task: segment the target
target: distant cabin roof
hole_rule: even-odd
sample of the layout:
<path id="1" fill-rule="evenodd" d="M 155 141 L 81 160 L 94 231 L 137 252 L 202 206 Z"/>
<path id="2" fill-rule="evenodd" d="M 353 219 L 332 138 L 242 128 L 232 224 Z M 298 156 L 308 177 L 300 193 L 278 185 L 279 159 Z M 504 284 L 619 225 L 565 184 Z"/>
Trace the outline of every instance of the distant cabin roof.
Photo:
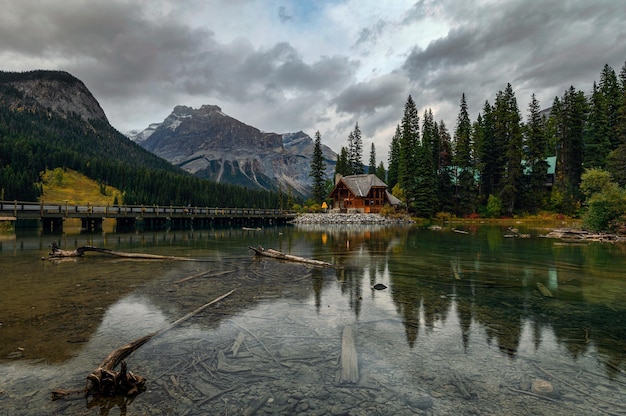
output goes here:
<path id="1" fill-rule="evenodd" d="M 374 174 L 363 174 L 361 175 L 356 175 L 344 176 L 340 179 L 350 190 L 355 196 L 366 197 L 369 193 L 372 187 L 380 187 L 387 188 L 387 185 Z"/>

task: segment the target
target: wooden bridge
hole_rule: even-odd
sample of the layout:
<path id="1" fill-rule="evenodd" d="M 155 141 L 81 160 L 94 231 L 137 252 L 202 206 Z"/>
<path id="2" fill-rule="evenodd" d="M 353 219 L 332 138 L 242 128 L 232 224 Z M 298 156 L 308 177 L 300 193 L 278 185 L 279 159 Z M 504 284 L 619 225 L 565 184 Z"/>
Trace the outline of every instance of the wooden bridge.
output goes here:
<path id="1" fill-rule="evenodd" d="M 154 229 L 170 227 L 177 228 L 203 228 L 219 225 L 257 225 L 265 223 L 277 224 L 284 223 L 296 217 L 295 212 L 284 210 L 236 208 L 215 208 L 191 206 L 125 205 L 81 205 L 38 202 L 0 201 L 0 220 L 9 221 L 29 221 L 40 220 L 45 231 L 62 231 L 63 221 L 68 218 L 76 218 L 81 220 L 82 228 L 93 231 L 101 229 L 103 220 L 108 218 L 116 220 L 118 227 L 140 227 Z"/>

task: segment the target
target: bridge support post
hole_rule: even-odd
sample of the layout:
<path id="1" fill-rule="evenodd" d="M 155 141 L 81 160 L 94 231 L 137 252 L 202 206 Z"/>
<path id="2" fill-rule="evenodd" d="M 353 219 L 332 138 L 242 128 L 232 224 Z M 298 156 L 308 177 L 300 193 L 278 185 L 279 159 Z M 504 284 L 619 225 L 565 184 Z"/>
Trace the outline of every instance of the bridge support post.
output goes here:
<path id="1" fill-rule="evenodd" d="M 103 218 L 93 218 L 89 217 L 91 218 L 82 218 L 81 221 L 81 229 L 91 232 L 96 231 L 101 231 L 102 229 Z"/>
<path id="2" fill-rule="evenodd" d="M 63 228 L 63 218 L 57 218 L 43 217 L 42 219 L 43 231 L 44 233 L 48 233 L 50 232 L 54 233 L 61 232 Z"/>

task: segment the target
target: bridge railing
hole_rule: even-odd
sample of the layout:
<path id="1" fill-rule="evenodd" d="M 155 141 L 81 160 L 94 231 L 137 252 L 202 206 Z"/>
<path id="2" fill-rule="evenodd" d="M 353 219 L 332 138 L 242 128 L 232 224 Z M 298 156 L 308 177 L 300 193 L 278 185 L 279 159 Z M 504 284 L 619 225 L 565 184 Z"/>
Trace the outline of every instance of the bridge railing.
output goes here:
<path id="1" fill-rule="evenodd" d="M 37 216 L 44 217 L 48 216 L 79 217 L 93 216 L 110 217 L 142 217 L 146 216 L 153 217 L 183 217 L 187 216 L 194 217 L 269 217 L 283 217 L 293 215 L 293 211 L 274 209 L 240 208 L 229 208 L 186 206 L 132 205 L 105 205 L 57 203 L 13 201 L 0 201 L 0 213 L 9 214 L 18 217 L 22 214 L 29 216 Z"/>

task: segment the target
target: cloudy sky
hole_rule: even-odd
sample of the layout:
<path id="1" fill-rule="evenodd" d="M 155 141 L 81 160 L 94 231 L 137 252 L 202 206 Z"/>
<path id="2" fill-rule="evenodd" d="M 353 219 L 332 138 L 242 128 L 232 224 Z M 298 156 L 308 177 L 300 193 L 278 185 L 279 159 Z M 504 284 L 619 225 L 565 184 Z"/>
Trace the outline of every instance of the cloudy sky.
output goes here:
<path id="1" fill-rule="evenodd" d="M 348 135 L 357 121 L 363 133 L 366 164 L 371 142 L 376 144 L 378 160 L 387 160 L 390 139 L 402 117 L 404 105 L 410 93 L 421 115 L 429 107 L 437 120 L 444 120 L 452 133 L 455 127 L 461 94 L 465 92 L 473 120 L 487 99 L 493 104 L 496 93 L 512 83 L 522 115 L 526 117 L 529 98 L 533 92 L 546 108 L 571 85 L 588 92 L 606 63 L 619 73 L 626 59 L 626 6 L 623 0 L 159 0 L 19 0 L 0 0 L 0 69 L 8 72 L 41 69 L 66 70 L 83 81 L 101 104 L 111 124 L 121 132 L 145 128 L 149 123 L 162 121 L 177 104 L 196 108 L 204 104 L 218 104 L 225 113 L 264 131 L 282 133 L 302 130 L 312 136 L 319 129 L 323 142 L 336 151 L 346 144 Z"/>

